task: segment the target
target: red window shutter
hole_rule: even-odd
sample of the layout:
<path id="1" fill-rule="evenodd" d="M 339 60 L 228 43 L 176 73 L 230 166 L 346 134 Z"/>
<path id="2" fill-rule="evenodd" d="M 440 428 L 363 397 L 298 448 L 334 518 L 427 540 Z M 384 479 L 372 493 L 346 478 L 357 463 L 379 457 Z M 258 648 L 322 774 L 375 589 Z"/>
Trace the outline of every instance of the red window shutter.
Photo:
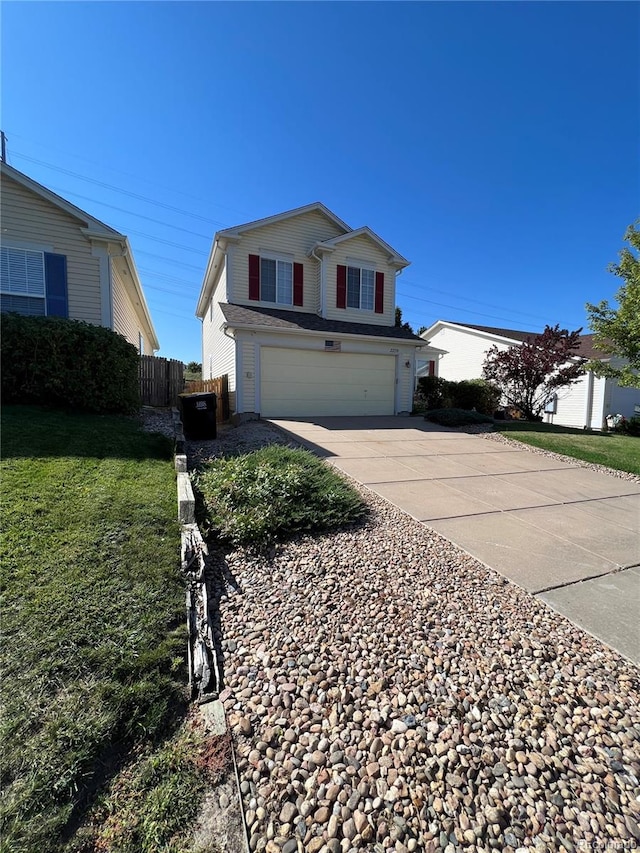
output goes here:
<path id="1" fill-rule="evenodd" d="M 431 377 L 435 376 L 435 360 L 430 360 L 428 364 L 429 368 L 429 376 Z"/>
<path id="2" fill-rule="evenodd" d="M 293 263 L 293 306 L 303 306 L 303 272 L 304 268 L 302 263 Z"/>
<path id="3" fill-rule="evenodd" d="M 249 299 L 259 301 L 260 297 L 260 260 L 259 256 L 250 254 L 249 256 Z"/>
<path id="4" fill-rule="evenodd" d="M 345 265 L 337 265 L 337 279 L 336 302 L 336 308 L 346 309 L 346 289 L 347 269 Z"/>
<path id="5" fill-rule="evenodd" d="M 376 272 L 375 277 L 375 313 L 384 313 L 384 273 L 380 272 Z"/>

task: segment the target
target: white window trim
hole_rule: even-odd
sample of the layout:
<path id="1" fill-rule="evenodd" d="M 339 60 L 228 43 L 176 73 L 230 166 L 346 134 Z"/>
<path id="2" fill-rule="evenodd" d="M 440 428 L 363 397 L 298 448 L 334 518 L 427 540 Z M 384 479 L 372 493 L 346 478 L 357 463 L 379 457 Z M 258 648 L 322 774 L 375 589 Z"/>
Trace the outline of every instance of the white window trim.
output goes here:
<path id="1" fill-rule="evenodd" d="M 27 245 L 23 243 L 23 245 L 18 245 L 19 241 L 15 241 L 10 244 L 4 243 L 0 248 L 9 250 L 12 249 L 25 252 L 30 252 L 41 255 L 42 259 L 43 289 L 43 294 L 26 293 L 22 293 L 11 290 L 4 289 L 0 281 L 0 294 L 8 296 L 21 297 L 31 299 L 41 299 L 44 304 L 44 314 L 36 316 L 47 316 L 47 291 L 46 272 L 44 259 L 44 255 L 47 250 L 40 245 L 33 244 Z"/>
<path id="2" fill-rule="evenodd" d="M 260 302 L 266 306 L 280 306 L 293 307 L 294 303 L 294 283 L 293 279 L 294 273 L 294 255 L 290 254 L 274 252 L 267 250 L 259 249 L 260 269 Z M 272 260 L 276 262 L 276 297 L 275 301 L 266 300 L 262 298 L 262 270 L 261 263 L 263 259 L 266 260 Z M 287 263 L 291 265 L 291 302 L 278 301 L 278 263 Z"/>
<path id="3" fill-rule="evenodd" d="M 346 258 L 347 271 L 346 278 L 346 295 L 345 293 L 346 308 L 348 309 L 372 313 L 376 312 L 375 311 L 376 265 L 370 262 L 353 258 Z M 373 273 L 373 296 L 371 308 L 362 306 L 362 272 L 364 269 Z M 349 292 L 348 288 L 349 280 L 349 269 L 359 269 L 359 306 L 351 306 L 348 304 Z"/>

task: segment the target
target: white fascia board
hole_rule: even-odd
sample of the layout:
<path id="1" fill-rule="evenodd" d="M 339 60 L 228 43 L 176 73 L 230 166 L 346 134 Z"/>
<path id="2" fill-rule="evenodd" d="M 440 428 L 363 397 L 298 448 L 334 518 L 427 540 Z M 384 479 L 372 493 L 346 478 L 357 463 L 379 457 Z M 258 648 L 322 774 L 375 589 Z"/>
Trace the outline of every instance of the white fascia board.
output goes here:
<path id="1" fill-rule="evenodd" d="M 100 234 L 104 237 L 108 236 L 112 239 L 123 238 L 122 234 L 55 193 L 8 164 L 0 162 L 0 174 L 4 174 L 35 194 L 43 198 L 73 217 L 84 223 L 87 228 Z"/>
<path id="2" fill-rule="evenodd" d="M 514 339 L 492 333 L 482 330 L 469 327 L 446 321 L 438 321 L 421 333 L 420 337 L 426 339 L 434 336 L 440 329 L 449 328 L 458 331 L 473 334 L 479 337 L 490 339 L 497 343 L 508 343 L 510 346 L 515 344 L 519 345 L 523 343 L 521 340 Z M 533 331 L 530 335 L 536 335 Z"/>
<path id="3" fill-rule="evenodd" d="M 367 226 L 363 226 L 343 235 L 316 244 L 318 249 L 332 250 L 336 246 L 346 241 L 362 236 L 367 237 L 389 256 L 389 263 L 400 270 L 410 265 L 410 261 L 405 258 L 401 255 Z"/>
<path id="4" fill-rule="evenodd" d="M 152 350 L 156 350 L 160 349 L 160 344 L 158 340 L 144 292 L 137 270 L 131 247 L 127 237 L 124 238 L 125 248 L 124 259 L 129 269 L 130 273 L 140 305 L 141 312 L 148 326 L 148 330 L 150 334 Z"/>
<path id="5" fill-rule="evenodd" d="M 351 232 L 350 227 L 319 201 L 310 204 L 296 208 L 277 214 L 222 230 L 217 234 L 220 236 L 239 236 L 244 232 L 276 223 L 291 218 L 315 211 L 321 212 L 335 224 L 345 232 Z"/>
<path id="6" fill-rule="evenodd" d="M 204 319 L 211 296 L 215 288 L 220 273 L 224 266 L 226 251 L 229 244 L 238 242 L 239 238 L 231 236 L 223 236 L 222 232 L 217 232 L 214 238 L 210 252 L 200 293 L 197 303 L 195 315 L 200 319 Z"/>

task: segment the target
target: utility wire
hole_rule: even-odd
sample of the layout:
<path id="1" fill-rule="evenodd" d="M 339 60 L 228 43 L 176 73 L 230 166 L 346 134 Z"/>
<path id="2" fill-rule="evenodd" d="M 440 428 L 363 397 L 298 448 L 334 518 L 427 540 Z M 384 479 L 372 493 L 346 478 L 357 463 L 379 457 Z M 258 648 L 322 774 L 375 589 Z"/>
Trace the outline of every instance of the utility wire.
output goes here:
<path id="1" fill-rule="evenodd" d="M 211 240 L 211 235 L 205 235 L 194 232 L 189 229 L 182 228 L 126 209 L 118 206 L 113 205 L 97 199 L 85 196 L 75 192 L 52 186 L 49 188 L 56 192 L 62 193 L 66 196 L 73 196 L 120 212 L 155 223 L 174 230 L 183 232 L 202 239 Z"/>
<path id="2" fill-rule="evenodd" d="M 246 212 L 197 196 L 172 188 L 127 172 L 63 150 L 49 145 L 44 146 L 19 134 L 11 134 L 12 137 L 17 137 L 41 147 L 45 147 L 49 150 L 58 151 L 65 155 L 122 175 L 167 191 L 178 194 L 205 204 L 234 212 L 242 216 L 250 216 Z M 89 178 L 71 170 L 66 170 L 62 168 L 19 152 L 11 151 L 20 158 L 53 169 L 65 172 L 79 179 L 101 184 L 95 179 Z M 165 207 L 165 203 L 155 201 L 133 194 L 126 190 L 104 183 L 102 185 L 134 196 Z M 195 218 L 201 218 L 214 224 L 224 224 L 217 220 L 202 217 L 177 208 L 171 208 Z"/>

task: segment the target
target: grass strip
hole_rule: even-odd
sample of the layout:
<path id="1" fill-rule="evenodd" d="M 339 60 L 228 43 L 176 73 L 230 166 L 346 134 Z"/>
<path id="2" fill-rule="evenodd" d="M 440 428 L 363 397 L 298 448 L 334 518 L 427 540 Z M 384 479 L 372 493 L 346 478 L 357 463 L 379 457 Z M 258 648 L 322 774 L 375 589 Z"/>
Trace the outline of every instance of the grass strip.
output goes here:
<path id="1" fill-rule="evenodd" d="M 599 433 L 546 424 L 525 422 L 518 422 L 499 427 L 499 432 L 511 438 L 532 446 L 562 454 L 577 459 L 606 466 L 618 470 L 634 474 L 640 474 L 640 438 L 612 433 Z"/>
<path id="2" fill-rule="evenodd" d="M 2 410 L 2 536 L 0 547 L 1 573 L 2 641 L 0 646 L 2 717 L 0 732 L 2 760 L 0 815 L 3 851 L 56 851 L 71 837 L 103 781 L 115 775 L 133 745 L 162 741 L 184 714 L 184 589 L 178 566 L 179 531 L 175 516 L 175 482 L 168 439 L 142 432 L 134 419 L 58 412 L 32 407 L 10 406 Z"/>

